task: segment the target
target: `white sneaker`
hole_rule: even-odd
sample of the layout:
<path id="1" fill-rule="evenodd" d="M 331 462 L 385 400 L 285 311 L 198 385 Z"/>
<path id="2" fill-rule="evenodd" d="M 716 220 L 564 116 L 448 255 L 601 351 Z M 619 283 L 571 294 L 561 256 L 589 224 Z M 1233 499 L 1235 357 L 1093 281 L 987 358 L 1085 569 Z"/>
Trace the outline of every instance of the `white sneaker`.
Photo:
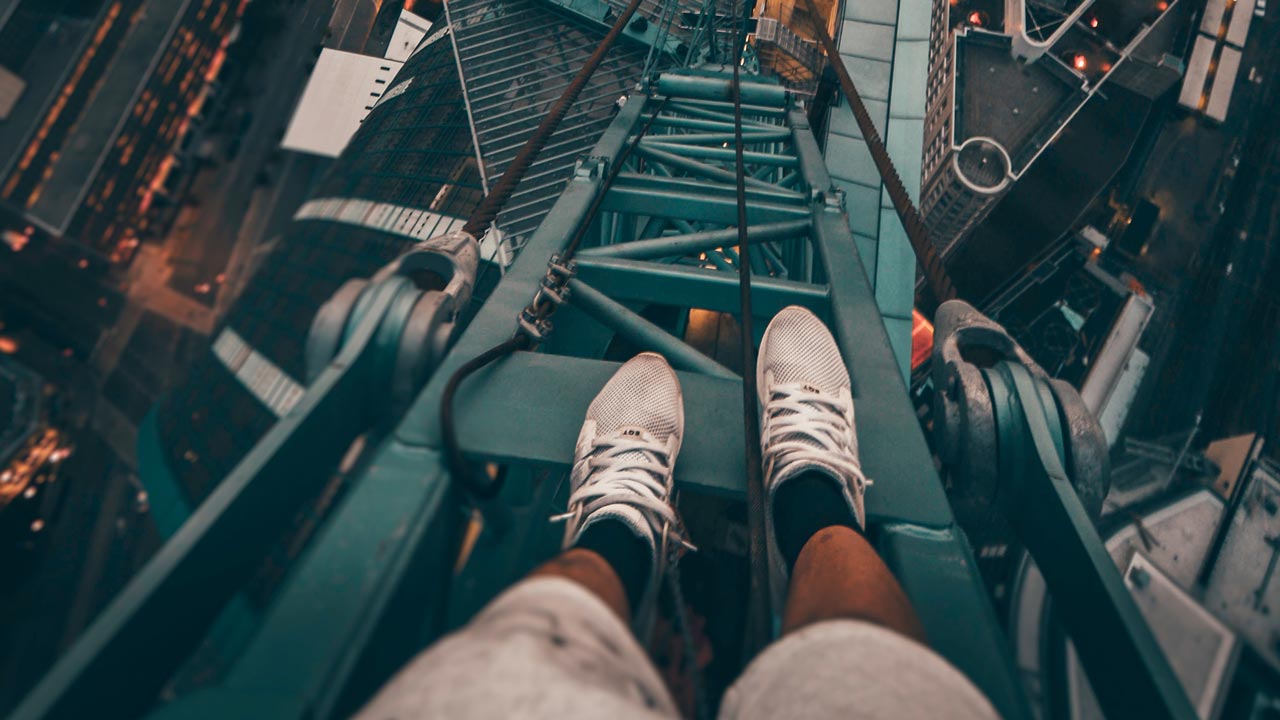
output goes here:
<path id="1" fill-rule="evenodd" d="M 651 577 L 638 608 L 632 608 L 633 625 L 641 638 L 651 629 L 657 589 L 670 557 L 682 547 L 693 549 L 683 535 L 683 529 L 670 499 L 673 487 L 673 467 L 682 442 L 684 419 L 682 392 L 676 375 L 663 357 L 654 353 L 642 353 L 621 366 L 589 406 L 575 451 L 567 513 L 552 519 L 568 520 L 563 546 L 569 549 L 590 525 L 605 518 L 620 521 L 632 530 L 651 549 Z"/>
<path id="2" fill-rule="evenodd" d="M 862 471 L 859 461 L 850 378 L 837 344 L 824 323 L 807 309 L 790 305 L 772 319 L 762 338 L 757 365 L 757 389 L 761 412 L 761 438 L 766 508 L 766 535 L 770 568 L 770 585 L 775 608 L 782 609 L 787 590 L 788 571 L 778 546 L 773 525 L 773 506 L 778 487 L 809 470 L 818 470 L 834 479 L 860 527 L 865 528 L 864 493 L 869 483 Z"/>

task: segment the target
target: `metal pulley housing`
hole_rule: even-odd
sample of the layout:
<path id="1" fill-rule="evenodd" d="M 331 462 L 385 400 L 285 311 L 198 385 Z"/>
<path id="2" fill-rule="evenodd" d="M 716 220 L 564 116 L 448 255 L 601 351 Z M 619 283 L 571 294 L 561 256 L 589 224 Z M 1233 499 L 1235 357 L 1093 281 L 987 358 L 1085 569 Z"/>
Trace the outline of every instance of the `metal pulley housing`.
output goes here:
<path id="1" fill-rule="evenodd" d="M 370 391 L 387 397 L 394 409 L 406 407 L 438 364 L 457 327 L 458 315 L 468 305 L 475 285 L 479 260 L 478 240 L 463 231 L 453 231 L 417 244 L 368 279 L 349 279 L 321 307 L 311 325 L 305 349 L 308 384 L 314 381 L 337 355 L 379 294 L 392 294 L 392 301 L 374 340 L 378 352 L 369 381 Z"/>
<path id="2" fill-rule="evenodd" d="M 1002 326 L 962 301 L 954 300 L 943 303 L 936 314 L 932 369 L 936 447 L 951 482 L 957 512 L 966 520 L 989 515 L 1004 493 L 1016 493 L 1017 476 L 1010 461 L 1018 451 L 1019 436 L 1014 427 L 1018 412 L 1041 412 L 1055 442 L 1057 453 L 1085 510 L 1096 520 L 1110 486 L 1108 446 L 1101 426 L 1085 406 L 1078 391 L 1066 382 L 1050 378 Z M 1014 375 L 1029 375 L 1039 398 L 1038 406 L 1012 408 Z"/>

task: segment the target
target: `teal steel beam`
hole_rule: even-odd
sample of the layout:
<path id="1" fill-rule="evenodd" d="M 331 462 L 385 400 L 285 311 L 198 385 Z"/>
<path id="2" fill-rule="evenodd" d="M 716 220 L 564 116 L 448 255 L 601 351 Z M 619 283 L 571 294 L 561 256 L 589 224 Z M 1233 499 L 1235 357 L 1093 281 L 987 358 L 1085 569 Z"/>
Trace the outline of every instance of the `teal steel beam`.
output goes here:
<path id="1" fill-rule="evenodd" d="M 1062 464 L 1062 432 L 1057 404 L 1047 382 L 1038 382 L 1026 367 L 1006 361 L 982 372 L 991 394 L 1000 451 L 1000 477 L 1007 480 L 997 498 L 1001 510 L 1039 566 L 1054 599 L 1054 611 L 1066 628 L 1101 706 L 1110 717 L 1196 718 L 1196 712 L 1098 534 Z"/>
<path id="2" fill-rule="evenodd" d="M 733 105 L 729 103 L 709 102 L 683 99 L 668 103 L 666 110 L 673 113 L 683 113 L 693 117 L 716 121 L 733 121 Z M 751 116 L 779 119 L 786 117 L 787 111 L 783 106 L 744 105 L 742 107 L 744 131 L 753 131 L 757 129 L 775 127 L 774 123 L 766 123 L 755 119 Z"/>
<path id="3" fill-rule="evenodd" d="M 737 223 L 737 202 L 731 197 L 708 197 L 685 192 L 655 190 L 615 184 L 608 192 L 601 208 L 607 211 L 666 217 L 680 217 L 697 222 L 707 222 L 728 225 Z M 749 224 L 765 224 L 802 218 L 810 214 L 808 208 L 791 204 L 767 203 L 758 202 L 748 205 L 747 214 Z"/>
<path id="4" fill-rule="evenodd" d="M 729 379 L 737 379 L 737 375 L 723 366 L 617 302 L 580 280 L 575 279 L 569 281 L 571 303 L 634 344 L 644 350 L 657 352 L 665 357 L 674 368 Z"/>
<path id="5" fill-rule="evenodd" d="M 958 526 L 937 529 L 904 522 L 885 522 L 879 526 L 876 549 L 917 609 L 931 646 L 980 687 L 1004 720 L 1031 720 L 1035 718 L 1026 700 L 1019 668 L 1015 665 L 980 578 L 969 544 Z M 970 618 L 969 622 L 958 622 L 957 618 Z M 878 485 L 868 496 L 879 490 Z"/>
<path id="6" fill-rule="evenodd" d="M 647 145 L 642 142 L 635 149 L 635 154 L 657 162 L 666 164 L 697 176 L 725 183 L 736 182 L 736 175 L 725 169 L 706 164 L 679 154 L 680 149 L 662 148 Z M 768 183 L 752 179 L 747 185 L 757 187 L 771 187 Z"/>
<path id="7" fill-rule="evenodd" d="M 663 73 L 658 80 L 657 89 L 660 94 L 675 98 L 716 101 L 729 104 L 732 100 L 732 82 L 724 77 L 716 77 L 688 74 Z M 780 83 L 740 82 L 740 97 L 744 105 L 763 105 L 775 108 L 785 106 L 789 92 Z"/>
<path id="8" fill-rule="evenodd" d="M 731 133 L 736 129 L 730 114 L 728 121 L 722 117 L 715 119 L 696 118 L 675 116 L 663 113 L 659 115 L 653 122 L 653 127 L 664 127 L 694 130 L 724 132 Z M 756 122 L 748 124 L 744 122 L 744 126 L 748 126 L 749 130 L 744 127 L 744 132 L 772 131 L 778 126 L 774 125 Z"/>
<path id="9" fill-rule="evenodd" d="M 656 140 L 668 143 L 732 143 L 737 141 L 733 132 L 706 132 L 704 133 L 670 134 L 650 135 Z M 786 140 L 790 138 L 790 131 L 783 126 L 775 130 L 744 132 L 742 138 L 745 145 Z"/>
<path id="10" fill-rule="evenodd" d="M 702 195 L 737 198 L 734 185 L 726 185 L 706 183 L 695 178 L 679 178 L 662 175 L 652 175 L 624 172 L 615 179 L 615 185 L 621 184 L 628 187 L 650 189 L 658 191 L 685 192 Z M 800 192 L 781 188 L 773 184 L 762 181 L 758 181 L 746 187 L 746 195 L 748 202 L 754 203 L 758 202 L 806 205 L 810 200 Z"/>
<path id="11" fill-rule="evenodd" d="M 604 257 L 640 260 L 679 256 L 702 252 L 737 242 L 737 228 L 728 228 L 687 234 L 668 236 L 618 245 L 582 249 L 578 254 L 578 258 Z M 759 243 L 796 238 L 807 238 L 811 223 L 809 218 L 798 220 L 750 226 L 748 230 L 748 242 Z"/>
<path id="12" fill-rule="evenodd" d="M 729 148 L 694 145 L 683 145 L 666 141 L 668 136 L 659 136 L 659 139 L 641 141 L 639 146 L 649 152 L 660 151 L 674 154 L 678 152 L 680 157 L 708 159 L 725 162 L 733 161 L 736 157 L 735 150 Z M 749 165 L 764 165 L 788 168 L 796 168 L 799 160 L 792 156 L 766 152 L 752 151 L 744 151 L 744 162 Z"/>
<path id="13" fill-rule="evenodd" d="M 778 183 L 772 180 L 765 180 L 770 177 L 775 176 L 780 172 L 777 168 L 769 166 L 763 166 L 756 169 L 749 174 L 755 179 L 765 181 L 778 186 Z"/>
<path id="14" fill-rule="evenodd" d="M 717 270 L 728 273 L 736 272 L 736 270 L 729 260 L 723 249 L 715 249 L 707 252 L 707 259 L 715 266 Z"/>
<path id="15" fill-rule="evenodd" d="M 467 383 L 466 399 L 460 398 L 459 434 L 469 455 L 502 464 L 523 463 L 567 469 L 572 463 L 573 452 L 587 406 L 621 364 L 601 360 L 540 353 L 517 353 L 478 373 L 474 381 Z M 685 446 L 676 468 L 676 478 L 681 488 L 740 499 L 745 498 L 745 474 L 741 448 L 743 433 L 740 380 L 678 370 L 685 410 Z"/>
<path id="16" fill-rule="evenodd" d="M 759 250 L 762 251 L 766 259 L 773 267 L 778 277 L 786 280 L 789 276 L 789 271 L 787 266 L 772 248 L 768 242 L 759 244 Z"/>
<path id="17" fill-rule="evenodd" d="M 374 338 L 400 289 L 395 283 L 382 284 L 347 345 L 286 417 L 282 418 L 199 507 L 191 517 L 123 589 L 14 711 L 13 719 L 84 717 L 110 708 L 112 715 L 135 716 L 145 711 L 186 655 L 191 652 L 227 601 L 245 584 L 273 541 L 278 540 L 303 502 L 316 494 L 354 438 L 369 425 L 378 395 L 370 392 L 370 373 L 378 351 Z M 121 668 L 129 668 L 127 681 L 122 681 Z"/>
<path id="18" fill-rule="evenodd" d="M 227 713 L 208 712 L 208 717 L 330 718 L 351 716 L 379 686 L 439 632 L 455 558 L 443 550 L 453 547 L 464 518 L 457 510 L 461 500 L 437 452 L 391 444 L 370 464 L 312 542 L 270 608 L 250 644 L 231 669 L 218 691 L 233 704 Z M 173 704 L 161 717 L 188 720 L 199 698 Z M 264 696 L 278 696 L 285 705 L 280 712 L 255 711 Z"/>
<path id="19" fill-rule="evenodd" d="M 739 312 L 738 286 L 736 274 L 693 267 L 601 258 L 579 258 L 578 263 L 579 277 L 584 283 L 609 288 L 610 296 L 618 300 L 660 304 L 669 304 L 673 298 L 680 298 L 680 305 L 734 314 Z M 752 281 L 753 314 L 766 320 L 789 305 L 802 305 L 821 317 L 828 314 L 828 290 L 826 286 L 756 276 Z"/>

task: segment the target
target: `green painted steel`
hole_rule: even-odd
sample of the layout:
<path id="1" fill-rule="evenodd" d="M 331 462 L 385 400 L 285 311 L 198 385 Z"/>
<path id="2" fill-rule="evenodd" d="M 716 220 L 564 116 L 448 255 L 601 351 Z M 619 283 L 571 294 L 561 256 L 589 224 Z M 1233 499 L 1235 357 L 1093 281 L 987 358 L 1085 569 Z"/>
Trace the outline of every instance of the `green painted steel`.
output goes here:
<path id="1" fill-rule="evenodd" d="M 1059 418 L 1058 403 L 1047 381 L 1037 379 L 1025 366 L 1004 361 L 982 372 L 990 389 L 999 440 L 1000 477 L 1006 481 L 998 497 L 999 507 L 1039 566 L 1053 595 L 1054 612 L 1063 622 L 1101 705 L 1111 717 L 1194 718 L 1198 715 L 1133 599 L 1064 469 L 1064 431 Z"/>
<path id="2" fill-rule="evenodd" d="M 613 297 L 621 300 L 651 304 L 664 304 L 675 298 L 694 307 L 733 314 L 738 311 L 737 279 L 728 272 L 674 265 L 655 268 L 650 264 L 633 261 L 601 258 L 584 258 L 578 262 L 578 276 L 582 281 L 606 288 Z M 821 316 L 827 313 L 829 298 L 826 286 L 778 279 L 759 279 L 752 284 L 752 300 L 754 313 L 767 319 L 789 305 L 801 305 Z"/>
<path id="3" fill-rule="evenodd" d="M 124 717 L 144 712 L 181 660 L 194 649 L 223 606 L 249 580 L 256 564 L 306 498 L 313 496 L 357 434 L 366 427 L 381 398 L 371 373 L 376 357 L 375 336 L 401 287 L 389 283 L 374 294 L 363 321 L 335 364 L 320 376 L 291 413 L 277 424 L 96 619 L 75 644 L 14 711 L 14 718 L 69 717 L 95 714 L 105 707 Z"/>
<path id="4" fill-rule="evenodd" d="M 569 280 L 571 302 L 643 350 L 657 352 L 665 356 L 674 368 L 692 371 L 721 378 L 736 378 L 737 376 L 717 362 L 693 349 L 656 325 L 646 320 L 604 294 L 579 280 Z"/>
<path id="5" fill-rule="evenodd" d="M 727 68 L 722 71 L 715 70 L 696 73 L 665 73 L 659 79 L 656 90 L 659 94 L 669 97 L 676 97 L 688 100 L 708 100 L 728 103 L 732 102 L 732 88 L 731 73 Z M 783 107 L 786 102 L 786 89 L 777 83 L 742 81 L 740 85 L 740 97 L 744 106 L 760 105 L 772 108 Z"/>
<path id="6" fill-rule="evenodd" d="M 734 229 L 716 230 L 662 237 L 622 244 L 583 249 L 578 254 L 578 258 L 601 257 L 642 260 L 676 256 L 710 250 L 736 242 L 738 230 Z M 748 242 L 753 244 L 764 242 L 790 239 L 801 234 L 807 234 L 811 225 L 807 218 L 801 220 L 754 226 L 749 229 Z"/>

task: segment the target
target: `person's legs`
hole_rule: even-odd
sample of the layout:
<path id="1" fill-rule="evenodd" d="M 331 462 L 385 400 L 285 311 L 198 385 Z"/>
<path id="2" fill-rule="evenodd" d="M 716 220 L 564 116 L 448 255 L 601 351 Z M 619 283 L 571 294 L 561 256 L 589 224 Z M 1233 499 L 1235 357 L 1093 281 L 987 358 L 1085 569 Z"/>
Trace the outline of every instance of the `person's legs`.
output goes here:
<path id="1" fill-rule="evenodd" d="M 465 627 L 428 649 L 397 675 L 360 714 L 362 718 L 610 717 L 614 720 L 676 716 L 676 706 L 628 624 L 643 634 L 648 631 L 658 585 L 673 543 L 687 544 L 670 499 L 673 467 L 683 433 L 683 411 L 678 379 L 662 357 L 646 352 L 621 367 L 589 407 L 576 448 L 568 507 L 564 551 L 494 600 Z"/>
<path id="2" fill-rule="evenodd" d="M 989 702 L 959 672 L 925 646 L 922 626 L 906 595 L 864 535 L 866 525 L 863 498 L 867 486 L 858 455 L 851 384 L 836 342 L 821 321 L 807 310 L 791 306 L 774 317 L 762 341 L 757 371 L 766 493 L 766 538 L 770 559 L 770 584 L 776 606 L 783 608 L 783 637 L 760 653 L 726 695 L 721 707 L 721 718 L 814 717 L 902 718 L 906 717 L 994 718 Z"/>
<path id="3" fill-rule="evenodd" d="M 777 488 L 772 507 L 774 532 L 781 556 L 790 577 L 788 592 L 782 615 L 782 634 L 786 634 L 819 621 L 844 618 L 873 622 L 921 642 L 925 641 L 923 630 L 914 610 L 901 587 L 863 534 L 861 527 L 839 489 L 838 480 L 822 471 L 807 471 Z"/>
<path id="4" fill-rule="evenodd" d="M 792 570 L 790 587 L 782 618 L 782 631 L 784 635 L 821 621 L 840 619 L 862 620 L 882 626 L 922 643 L 926 641 L 920 620 L 901 587 L 874 549 L 860 533 L 846 527 L 830 526 L 820 531 L 806 544 Z"/>
<path id="5" fill-rule="evenodd" d="M 624 585 L 614 567 L 604 556 L 590 549 L 575 547 L 563 552 L 532 571 L 528 577 L 560 577 L 581 585 L 602 601 L 624 623 L 631 624 L 632 595 Z"/>

